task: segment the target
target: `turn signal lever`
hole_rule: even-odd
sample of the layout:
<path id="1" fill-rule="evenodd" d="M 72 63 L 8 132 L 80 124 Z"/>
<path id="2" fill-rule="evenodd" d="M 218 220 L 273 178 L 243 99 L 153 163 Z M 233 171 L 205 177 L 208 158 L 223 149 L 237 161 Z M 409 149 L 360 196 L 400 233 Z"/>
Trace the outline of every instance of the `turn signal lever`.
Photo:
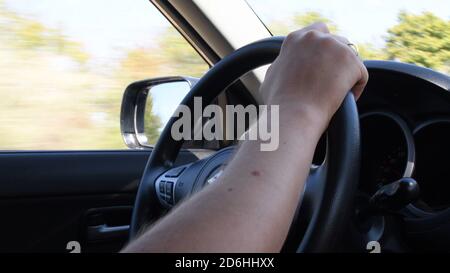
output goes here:
<path id="1" fill-rule="evenodd" d="M 385 211 L 395 211 L 400 209 L 404 207 L 410 203 L 418 199 L 420 192 L 419 186 L 417 182 L 412 178 L 401 178 L 401 179 L 392 183 L 386 185 L 380 188 L 370 199 L 369 204 L 370 210 Z"/>

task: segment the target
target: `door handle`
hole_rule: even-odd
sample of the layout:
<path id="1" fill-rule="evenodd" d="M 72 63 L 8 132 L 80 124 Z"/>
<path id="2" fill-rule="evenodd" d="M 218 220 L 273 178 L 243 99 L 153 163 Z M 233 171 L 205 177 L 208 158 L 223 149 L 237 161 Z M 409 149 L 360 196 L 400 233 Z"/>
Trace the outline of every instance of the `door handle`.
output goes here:
<path id="1" fill-rule="evenodd" d="M 105 240 L 121 238 L 127 237 L 129 232 L 130 227 L 129 225 L 113 226 L 109 226 L 106 224 L 101 224 L 103 225 L 92 226 L 88 226 L 87 231 L 87 237 L 88 241 L 94 241 Z"/>
<path id="2" fill-rule="evenodd" d="M 131 206 L 117 206 L 115 207 L 109 207 L 90 209 L 85 213 L 85 237 L 88 242 L 92 242 L 125 240 L 128 238 L 132 208 Z"/>

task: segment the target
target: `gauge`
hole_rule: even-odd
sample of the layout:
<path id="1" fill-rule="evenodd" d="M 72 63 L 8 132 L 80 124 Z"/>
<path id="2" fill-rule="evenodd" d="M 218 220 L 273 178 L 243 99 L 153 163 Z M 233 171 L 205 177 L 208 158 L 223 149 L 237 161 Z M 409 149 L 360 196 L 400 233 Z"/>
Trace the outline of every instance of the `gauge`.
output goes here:
<path id="1" fill-rule="evenodd" d="M 371 112 L 361 116 L 360 126 L 361 130 L 361 137 L 362 165 L 360 179 L 360 185 L 362 190 L 368 194 L 373 194 L 376 190 L 385 185 L 395 181 L 403 177 L 411 177 L 414 163 L 414 143 L 412 135 L 406 123 L 398 116 L 392 113 L 380 112 Z"/>
<path id="2" fill-rule="evenodd" d="M 414 134 L 415 143 L 417 148 L 417 159 L 414 177 L 417 181 L 421 189 L 421 202 L 418 202 L 416 205 L 425 210 L 437 211 L 446 209 L 450 207 L 450 161 L 449 157 L 450 151 L 450 120 L 444 119 L 434 119 L 421 124 L 415 129 Z"/>

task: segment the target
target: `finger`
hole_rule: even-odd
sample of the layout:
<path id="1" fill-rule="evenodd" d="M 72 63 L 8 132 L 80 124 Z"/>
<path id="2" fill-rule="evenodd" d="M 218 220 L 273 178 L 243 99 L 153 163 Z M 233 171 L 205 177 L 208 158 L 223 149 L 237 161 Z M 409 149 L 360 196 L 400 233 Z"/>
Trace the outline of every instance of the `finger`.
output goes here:
<path id="1" fill-rule="evenodd" d="M 356 58 L 357 68 L 360 74 L 359 80 L 357 82 L 352 88 L 352 93 L 354 94 L 356 101 L 360 97 L 367 83 L 368 79 L 368 73 L 366 68 L 361 60 L 358 55 L 358 53 L 355 49 L 350 46 L 352 43 L 345 37 L 337 35 L 332 35 L 332 37 L 344 45 L 355 54 Z"/>
<path id="2" fill-rule="evenodd" d="M 297 30 L 292 33 L 293 34 L 297 35 L 302 36 L 306 33 L 313 30 L 318 31 L 324 33 L 330 33 L 330 32 L 326 24 L 322 22 L 317 22 L 301 29 Z"/>
<path id="3" fill-rule="evenodd" d="M 333 39 L 334 38 L 338 41 L 346 45 L 351 44 L 349 40 L 345 37 L 337 35 L 332 35 Z"/>
<path id="4" fill-rule="evenodd" d="M 359 79 L 354 86 L 353 86 L 351 90 L 354 95 L 356 100 L 358 100 L 364 90 L 369 78 L 369 75 L 367 70 L 364 64 L 359 59 L 357 62 L 358 68 L 360 72 L 360 76 Z"/>
<path id="5" fill-rule="evenodd" d="M 337 35 L 332 35 L 332 37 L 341 43 L 345 45 L 350 48 L 353 53 L 357 56 L 359 57 L 359 53 L 357 47 L 352 43 L 345 37 Z"/>
<path id="6" fill-rule="evenodd" d="M 292 44 L 292 41 L 297 41 L 303 37 L 306 33 L 313 31 L 321 33 L 328 34 L 329 32 L 328 28 L 325 23 L 319 22 L 310 25 L 301 29 L 289 33 L 283 43 L 281 50 L 282 53 L 287 44 Z"/>
<path id="7" fill-rule="evenodd" d="M 312 30 L 316 30 L 325 33 L 330 33 L 330 32 L 326 24 L 322 22 L 316 22 L 302 29 L 305 32 Z"/>

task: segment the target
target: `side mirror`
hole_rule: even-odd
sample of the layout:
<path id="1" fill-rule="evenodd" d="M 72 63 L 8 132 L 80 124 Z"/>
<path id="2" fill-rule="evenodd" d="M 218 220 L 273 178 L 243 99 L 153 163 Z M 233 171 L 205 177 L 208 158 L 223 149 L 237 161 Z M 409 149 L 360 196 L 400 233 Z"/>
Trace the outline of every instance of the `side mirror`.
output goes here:
<path id="1" fill-rule="evenodd" d="M 136 149 L 143 149 L 151 147 L 155 144 L 160 132 L 190 89 L 197 83 L 198 79 L 189 77 L 162 77 L 135 82 L 129 85 L 124 92 L 121 109 L 121 133 L 126 144 L 129 148 Z"/>

